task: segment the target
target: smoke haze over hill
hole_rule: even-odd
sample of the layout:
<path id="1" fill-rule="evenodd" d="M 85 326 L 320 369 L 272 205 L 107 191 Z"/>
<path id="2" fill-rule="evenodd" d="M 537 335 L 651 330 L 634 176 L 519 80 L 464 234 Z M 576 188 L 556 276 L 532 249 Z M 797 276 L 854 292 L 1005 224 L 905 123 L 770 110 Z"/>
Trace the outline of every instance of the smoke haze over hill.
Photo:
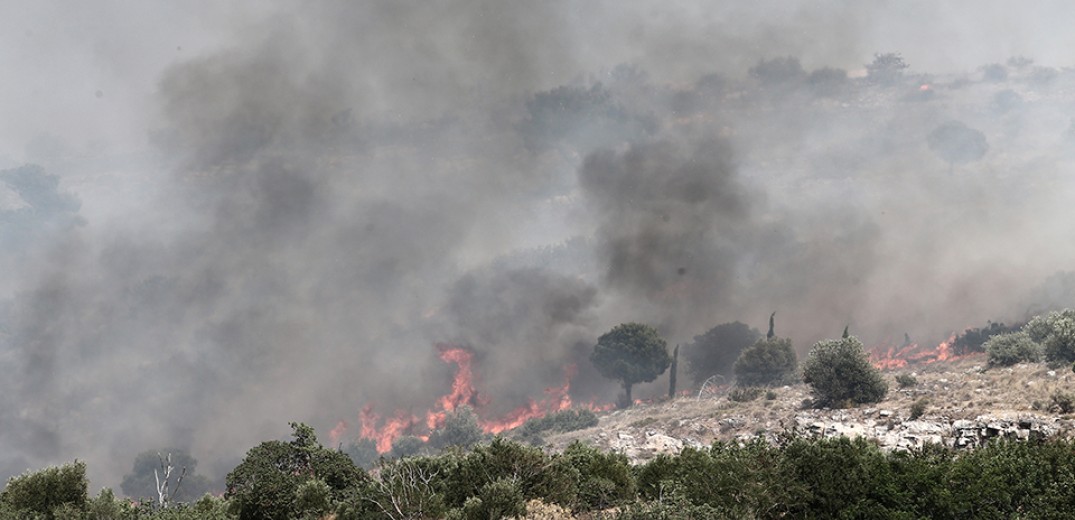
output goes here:
<path id="1" fill-rule="evenodd" d="M 776 309 L 779 335 L 791 337 L 799 351 L 847 326 L 866 342 L 898 341 L 905 332 L 925 343 L 989 319 L 1018 320 L 1034 309 L 1075 303 L 1055 273 L 1075 270 L 1069 206 L 1075 191 L 1075 78 L 1067 52 L 1075 38 L 1060 22 L 1075 13 L 1067 2 L 1043 2 L 1019 9 L 1006 2 L 785 2 L 662 5 L 652 2 L 437 2 L 420 5 L 385 2 L 151 4 L 8 4 L 0 55 L 8 81 L 0 90 L 0 267 L 0 370 L 0 477 L 75 457 L 89 461 L 94 484 L 115 486 L 140 450 L 186 445 L 208 471 L 220 471 L 258 441 L 284 436 L 292 419 L 326 431 L 342 419 L 354 423 L 362 406 L 420 411 L 452 384 L 452 367 L 439 360 L 433 345 L 444 341 L 472 348 L 482 390 L 493 409 L 507 410 L 561 383 L 568 365 L 579 372 L 571 394 L 578 399 L 615 400 L 618 385 L 595 376 L 586 359 L 596 337 L 622 321 L 650 322 L 672 343 L 684 342 L 719 323 L 740 320 L 757 327 Z M 931 131 L 953 120 L 982 133 L 989 146 L 981 158 L 951 165 L 926 142 Z M 876 53 L 899 52 L 910 68 L 891 85 L 864 76 Z"/>

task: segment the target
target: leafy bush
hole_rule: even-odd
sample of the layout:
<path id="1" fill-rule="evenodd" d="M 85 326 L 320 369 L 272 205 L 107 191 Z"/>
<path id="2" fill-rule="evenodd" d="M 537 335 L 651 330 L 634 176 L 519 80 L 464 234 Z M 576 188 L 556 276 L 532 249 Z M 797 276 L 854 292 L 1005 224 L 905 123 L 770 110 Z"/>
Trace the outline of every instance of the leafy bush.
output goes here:
<path id="1" fill-rule="evenodd" d="M 289 519 L 296 517 L 296 503 L 299 488 L 308 480 L 320 479 L 332 490 L 334 501 L 347 489 L 357 487 L 368 478 L 344 453 L 322 447 L 318 442 L 312 428 L 300 423 L 291 423 L 295 436 L 292 442 L 267 441 L 251 449 L 240 464 L 227 475 L 225 496 L 231 500 L 240 520 Z"/>
<path id="2" fill-rule="evenodd" d="M 50 467 L 36 472 L 32 472 L 11 478 L 0 496 L 0 503 L 23 516 L 36 514 L 50 520 L 56 517 L 55 513 L 60 507 L 65 511 L 81 511 L 85 509 L 88 499 L 88 481 L 86 477 L 86 466 L 84 462 L 76 461 L 62 466 Z"/>
<path id="3" fill-rule="evenodd" d="M 910 408 L 910 414 L 909 416 L 911 420 L 915 420 L 921 417 L 925 412 L 929 403 L 928 399 L 923 397 L 913 402 Z"/>
<path id="4" fill-rule="evenodd" d="M 988 357 L 988 365 L 992 367 L 999 366 L 1008 366 L 1024 362 L 1039 362 L 1042 357 L 1042 346 L 1031 340 L 1029 334 L 1024 332 L 1011 333 L 996 335 L 986 341 L 985 347 Z"/>
<path id="5" fill-rule="evenodd" d="M 760 332 L 738 321 L 716 326 L 703 334 L 694 337 L 693 341 L 685 346 L 683 353 L 687 365 L 687 369 L 696 385 L 700 384 L 713 375 L 732 376 L 735 362 L 743 351 L 749 347 L 761 336 Z"/>
<path id="6" fill-rule="evenodd" d="M 627 503 L 634 498 L 636 492 L 635 483 L 627 457 L 621 453 L 602 451 L 576 441 L 567 447 L 560 456 L 572 468 L 578 472 L 578 498 L 576 509 L 586 511 L 600 510 Z"/>
<path id="7" fill-rule="evenodd" d="M 1046 360 L 1051 363 L 1060 363 L 1067 364 L 1075 362 L 1075 310 L 1065 309 L 1066 310 L 1053 312 L 1047 315 L 1041 315 L 1031 319 L 1023 329 L 1033 341 L 1043 345 Z"/>
<path id="8" fill-rule="evenodd" d="M 968 328 L 962 334 L 958 335 L 952 344 L 953 351 L 959 355 L 964 355 L 976 352 L 985 352 L 984 344 L 989 338 L 997 335 L 1019 331 L 1023 327 L 1022 323 L 1008 326 L 1001 322 L 993 322 L 989 321 L 986 326 L 979 328 Z"/>
<path id="9" fill-rule="evenodd" d="M 484 438 L 484 433 L 473 410 L 468 407 L 463 407 L 447 414 L 444 424 L 439 428 L 431 433 L 428 444 L 432 449 L 440 449 L 450 446 L 457 446 L 463 448 L 468 448 L 478 443 Z"/>
<path id="10" fill-rule="evenodd" d="M 398 438 L 392 443 L 392 448 L 389 453 L 392 458 L 402 458 L 414 456 L 419 454 L 425 446 L 426 442 L 415 436 L 406 435 Z"/>
<path id="11" fill-rule="evenodd" d="M 748 402 L 757 399 L 762 393 L 762 389 L 758 387 L 737 387 L 728 393 L 728 399 L 734 402 Z"/>
<path id="12" fill-rule="evenodd" d="M 587 409 L 570 409 L 554 412 L 543 417 L 528 419 L 518 430 L 518 434 L 525 438 L 532 438 L 546 432 L 568 432 L 597 426 L 599 421 L 595 413 Z"/>
<path id="13" fill-rule="evenodd" d="M 1061 391 L 1056 391 L 1050 396 L 1051 402 L 1050 409 L 1062 413 L 1070 413 L 1075 411 L 1075 395 Z"/>
<path id="14" fill-rule="evenodd" d="M 803 380 L 813 388 L 815 406 L 831 406 L 842 407 L 854 404 L 862 404 L 879 402 L 885 397 L 888 388 L 879 370 L 871 364 L 862 344 L 857 338 L 852 336 L 836 340 L 820 341 L 813 346 L 803 366 Z"/>
<path id="15" fill-rule="evenodd" d="M 900 388 L 907 388 L 911 387 L 916 386 L 918 382 L 915 376 L 908 374 L 898 374 L 895 379 L 897 383 Z"/>
<path id="16" fill-rule="evenodd" d="M 463 505 L 461 517 L 466 520 L 477 520 L 498 519 L 526 515 L 526 506 L 523 496 L 516 481 L 508 479 L 499 479 L 483 486 L 478 495 L 468 498 Z"/>
<path id="17" fill-rule="evenodd" d="M 790 339 L 775 336 L 771 338 L 760 339 L 750 347 L 743 351 L 734 364 L 734 370 L 738 384 L 753 386 L 782 384 L 793 378 L 797 367 L 797 358 L 793 349 Z"/>

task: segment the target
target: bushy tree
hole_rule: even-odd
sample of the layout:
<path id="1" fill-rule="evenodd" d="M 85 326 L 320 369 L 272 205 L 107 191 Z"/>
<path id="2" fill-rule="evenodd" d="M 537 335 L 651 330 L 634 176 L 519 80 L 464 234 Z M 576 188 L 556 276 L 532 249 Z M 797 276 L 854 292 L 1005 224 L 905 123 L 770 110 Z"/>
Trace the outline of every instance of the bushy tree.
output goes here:
<path id="1" fill-rule="evenodd" d="M 1031 339 L 1028 333 L 1020 331 L 1012 333 L 994 335 L 987 340 L 984 345 L 988 358 L 988 365 L 992 367 L 999 366 L 1008 366 L 1025 362 L 1037 362 L 1041 360 L 1043 353 L 1042 347 Z"/>
<path id="2" fill-rule="evenodd" d="M 873 83 L 883 85 L 892 85 L 897 83 L 903 78 L 904 73 L 908 66 L 899 53 L 874 54 L 874 59 L 871 63 L 866 65 L 867 73 L 867 78 Z"/>
<path id="3" fill-rule="evenodd" d="M 590 359 L 599 372 L 605 377 L 620 380 L 626 395 L 626 407 L 633 403 L 631 390 L 634 384 L 653 381 L 669 367 L 671 361 L 666 342 L 652 326 L 636 323 L 627 323 L 616 326 L 609 332 L 599 337 Z"/>
<path id="4" fill-rule="evenodd" d="M 276 441 L 267 441 L 251 449 L 241 463 L 226 476 L 226 497 L 230 499 L 240 520 L 287 520 L 296 517 L 300 486 L 310 480 L 320 480 L 330 488 L 334 497 L 348 489 L 357 487 L 368 479 L 365 473 L 354 465 L 348 456 L 340 452 L 324 448 L 318 443 L 313 429 L 305 424 L 292 423 L 294 439 L 290 442 Z"/>
<path id="5" fill-rule="evenodd" d="M 1031 340 L 1043 345 L 1046 360 L 1051 363 L 1070 363 L 1075 361 L 1075 309 L 1066 309 L 1047 314 L 1037 316 L 1030 320 L 1024 328 Z"/>
<path id="6" fill-rule="evenodd" d="M 989 321 L 986 326 L 978 328 L 968 328 L 961 334 L 957 336 L 952 345 L 953 350 L 959 355 L 963 355 L 975 352 L 984 352 L 986 340 L 994 336 L 1018 331 L 1025 325 L 1021 323 L 1012 326 L 1008 326 L 1001 322 L 995 322 Z"/>
<path id="7" fill-rule="evenodd" d="M 713 375 L 732 376 L 734 364 L 742 352 L 761 337 L 761 333 L 743 323 L 736 321 L 715 326 L 703 334 L 694 337 L 693 341 L 685 346 L 683 353 L 687 369 L 696 385 L 700 384 Z"/>
<path id="8" fill-rule="evenodd" d="M 927 141 L 930 150 L 949 163 L 950 170 L 954 170 L 956 164 L 962 164 L 972 162 L 982 158 L 989 149 L 985 135 L 980 131 L 973 129 L 958 121 L 949 121 L 940 125 L 928 134 Z"/>
<path id="9" fill-rule="evenodd" d="M 871 364 L 862 344 L 856 337 L 849 336 L 836 340 L 824 340 L 817 343 L 812 347 L 803 365 L 803 381 L 811 386 L 816 406 L 831 406 L 842 407 L 857 404 L 875 403 L 881 401 L 887 393 L 887 385 L 878 369 Z"/>
<path id="10" fill-rule="evenodd" d="M 434 449 L 440 449 L 451 446 L 457 446 L 463 448 L 468 448 L 480 442 L 484 438 L 484 433 L 478 422 L 478 418 L 471 408 L 465 406 L 447 414 L 444 424 L 432 432 L 429 439 L 429 446 Z"/>
<path id="11" fill-rule="evenodd" d="M 797 366 L 797 358 L 789 338 L 774 337 L 760 339 L 742 353 L 735 363 L 734 368 L 737 384 L 745 386 L 768 386 L 785 383 L 790 379 L 794 378 Z"/>
<path id="12" fill-rule="evenodd" d="M 86 466 L 84 462 L 75 462 L 24 474 L 10 479 L 0 496 L 0 504 L 17 513 L 20 518 L 31 518 L 36 515 L 49 520 L 56 518 L 58 510 L 67 513 L 85 511 L 88 499 L 88 481 L 86 477 Z"/>
<path id="13" fill-rule="evenodd" d="M 626 456 L 621 453 L 602 451 L 577 441 L 569 445 L 559 457 L 578 473 L 578 501 L 575 509 L 586 511 L 602 510 L 629 502 L 636 496 L 636 487 L 629 462 Z"/>

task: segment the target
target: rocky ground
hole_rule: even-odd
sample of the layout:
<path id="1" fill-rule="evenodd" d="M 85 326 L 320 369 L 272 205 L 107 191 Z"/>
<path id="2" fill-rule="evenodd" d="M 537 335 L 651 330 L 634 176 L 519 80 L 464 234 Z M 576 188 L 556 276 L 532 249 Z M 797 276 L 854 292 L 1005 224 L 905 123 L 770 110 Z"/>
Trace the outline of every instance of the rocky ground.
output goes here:
<path id="1" fill-rule="evenodd" d="M 931 442 L 963 448 L 976 446 L 992 438 L 1004 437 L 1022 439 L 1072 435 L 1075 431 L 1075 401 L 1066 404 L 1065 396 L 1075 395 L 1075 374 L 1067 367 L 1052 369 L 1043 364 L 1023 364 L 1005 368 L 987 368 L 983 354 L 951 362 L 943 362 L 883 372 L 890 385 L 886 399 L 878 404 L 847 409 L 810 409 L 810 388 L 802 384 L 773 388 L 744 403 L 733 399 L 734 389 L 723 388 L 705 395 L 686 396 L 602 414 L 598 427 L 547 437 L 546 441 L 552 449 L 561 449 L 574 440 L 625 453 L 633 463 L 643 462 L 658 454 L 679 452 L 684 446 L 705 446 L 716 440 L 744 440 L 759 436 L 772 440 L 785 432 L 809 436 L 864 436 L 877 441 L 884 449 L 907 449 Z M 912 375 L 918 383 L 902 387 L 895 381 L 899 375 Z M 912 420 L 912 405 L 920 401 L 921 415 Z"/>

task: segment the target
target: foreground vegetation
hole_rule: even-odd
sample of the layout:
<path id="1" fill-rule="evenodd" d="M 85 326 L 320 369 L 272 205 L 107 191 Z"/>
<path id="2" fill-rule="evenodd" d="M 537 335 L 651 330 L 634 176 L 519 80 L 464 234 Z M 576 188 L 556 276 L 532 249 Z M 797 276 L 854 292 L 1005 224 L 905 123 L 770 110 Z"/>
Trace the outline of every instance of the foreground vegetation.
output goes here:
<path id="1" fill-rule="evenodd" d="M 743 444 L 717 443 L 706 449 L 687 448 L 678 455 L 660 455 L 645 464 L 631 467 L 624 455 L 600 451 L 577 442 L 556 455 L 500 437 L 469 450 L 450 449 L 441 454 L 384 461 L 371 473 L 355 466 L 347 456 L 318 444 L 311 428 L 299 424 L 291 442 L 268 441 L 252 449 L 228 477 L 224 498 L 207 496 L 191 504 L 171 504 L 167 507 L 118 499 L 108 490 L 89 498 L 84 463 L 78 462 L 12 478 L 0 496 L 0 518 L 124 520 L 147 519 L 405 519 L 434 518 L 467 519 L 528 518 L 572 518 L 613 519 L 795 518 L 1063 518 L 1075 501 L 1075 442 L 1064 440 L 1016 443 L 998 442 L 973 451 L 958 451 L 934 445 L 916 451 L 886 453 L 867 440 L 784 438 L 774 446 L 759 440 Z"/>

